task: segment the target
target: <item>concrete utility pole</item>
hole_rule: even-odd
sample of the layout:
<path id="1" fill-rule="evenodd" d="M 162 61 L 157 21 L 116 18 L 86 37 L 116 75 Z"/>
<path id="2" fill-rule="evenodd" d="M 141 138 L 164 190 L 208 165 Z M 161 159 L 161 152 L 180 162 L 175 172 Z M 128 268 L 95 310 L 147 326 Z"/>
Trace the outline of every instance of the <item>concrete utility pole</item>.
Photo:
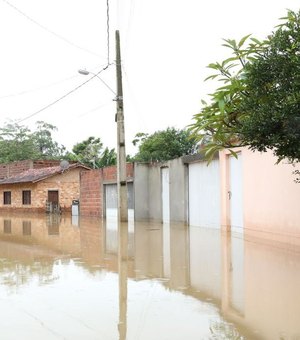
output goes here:
<path id="1" fill-rule="evenodd" d="M 118 326 L 119 332 L 119 340 L 126 340 L 127 326 L 127 275 L 128 267 L 127 263 L 128 257 L 128 213 L 127 190 L 126 154 L 125 149 L 125 131 L 124 124 L 123 101 L 122 76 L 121 63 L 120 40 L 119 30 L 115 31 L 116 47 L 116 67 L 117 89 L 117 96 L 116 100 L 117 106 L 116 118 L 117 126 L 117 173 L 118 195 L 118 260 L 119 282 L 119 322 Z"/>
<path id="2" fill-rule="evenodd" d="M 118 197 L 118 218 L 120 222 L 127 222 L 128 220 L 127 186 L 126 160 L 125 143 L 125 131 L 124 124 L 123 101 L 122 76 L 121 62 L 120 39 L 120 35 L 117 29 L 115 33 L 116 45 L 116 69 L 117 87 L 117 91 L 116 106 L 117 110 L 115 119 L 117 124 L 117 175 Z"/>

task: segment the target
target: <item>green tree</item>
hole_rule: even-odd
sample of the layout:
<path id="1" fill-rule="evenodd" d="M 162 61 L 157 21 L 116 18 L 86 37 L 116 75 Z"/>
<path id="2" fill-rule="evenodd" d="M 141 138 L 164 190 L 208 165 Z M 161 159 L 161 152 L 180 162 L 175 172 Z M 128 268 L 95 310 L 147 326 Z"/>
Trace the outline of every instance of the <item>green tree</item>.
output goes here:
<path id="1" fill-rule="evenodd" d="M 100 159 L 97 163 L 97 167 L 101 168 L 104 167 L 114 165 L 118 164 L 117 163 L 117 155 L 114 148 L 110 150 L 106 147 L 102 153 L 100 157 Z"/>
<path id="2" fill-rule="evenodd" d="M 92 168 L 100 168 L 113 165 L 116 165 L 117 161 L 117 155 L 114 149 L 110 149 L 106 147 L 103 151 L 103 144 L 100 138 L 96 138 L 92 136 L 74 145 L 72 149 L 73 153 L 69 153 L 67 158 L 70 160 L 78 161 Z"/>
<path id="3" fill-rule="evenodd" d="M 234 148 L 240 146 L 249 146 L 252 150 L 265 151 L 272 148 L 275 155 L 279 157 L 279 162 L 284 156 L 293 161 L 300 161 L 300 140 L 299 136 L 300 118 L 300 34 L 299 24 L 300 20 L 300 13 L 289 11 L 287 17 L 281 19 L 286 21 L 278 26 L 276 30 L 265 40 L 261 42 L 247 35 L 238 42 L 228 39 L 223 46 L 230 48 L 232 56 L 220 63 L 212 63 L 208 67 L 216 72 L 206 79 L 216 79 L 223 84 L 211 96 L 211 101 L 207 103 L 203 101 L 203 107 L 200 113 L 193 117 L 194 121 L 191 125 L 191 131 L 196 138 L 205 145 L 204 149 L 208 160 L 212 158 L 214 153 L 224 148 L 228 148 L 233 152 Z"/>
<path id="4" fill-rule="evenodd" d="M 103 145 L 103 144 L 100 139 L 101 138 L 96 138 L 92 136 L 74 145 L 72 149 L 74 155 L 69 155 L 70 158 L 78 161 L 90 167 L 95 168 L 96 168 L 96 164 L 100 161 L 100 156 Z"/>
<path id="5" fill-rule="evenodd" d="M 37 122 L 37 130 L 33 132 L 27 127 L 16 122 L 11 121 L 4 124 L 4 126 L 0 128 L 0 163 L 6 163 L 14 161 L 29 159 L 33 160 L 42 159 L 59 159 L 63 157 L 65 153 L 65 148 L 53 140 L 52 135 L 52 131 L 56 129 L 56 127 L 50 124 L 41 121 Z"/>
<path id="6" fill-rule="evenodd" d="M 37 150 L 38 154 L 38 158 L 43 159 L 58 159 L 62 158 L 65 154 L 66 150 L 64 146 L 60 145 L 55 141 L 54 141 L 52 137 L 52 133 L 58 129 L 54 125 L 47 123 L 43 121 L 36 122 L 37 127 L 36 131 L 32 134 Z"/>
<path id="7" fill-rule="evenodd" d="M 142 133 L 138 133 L 132 144 L 139 146 L 139 150 L 134 158 L 136 161 L 149 162 L 160 161 L 164 161 L 176 158 L 186 154 L 190 154 L 194 152 L 196 145 L 196 141 L 191 135 L 189 131 L 185 130 L 178 130 L 170 127 L 165 130 L 158 131 L 150 135 Z"/>
<path id="8" fill-rule="evenodd" d="M 200 112 L 193 117 L 194 122 L 190 126 L 190 130 L 195 138 L 205 147 L 200 148 L 205 152 L 206 159 L 211 160 L 215 153 L 227 147 L 234 155 L 233 148 L 247 145 L 243 140 L 241 134 L 241 120 L 244 114 L 241 110 L 241 103 L 247 95 L 247 82 L 245 69 L 248 64 L 257 57 L 264 47 L 266 42 L 261 42 L 247 35 L 238 42 L 231 39 L 225 40 L 224 46 L 231 50 L 231 56 L 223 61 L 209 64 L 207 67 L 215 71 L 205 80 L 216 80 L 222 83 L 222 86 L 218 87 L 214 93 L 210 94 L 211 101 L 208 103 L 202 99 L 203 107 Z M 245 44 L 249 40 L 251 41 L 246 47 Z"/>
<path id="9" fill-rule="evenodd" d="M 241 134 L 245 143 L 250 145 L 253 150 L 264 151 L 271 148 L 280 161 L 284 158 L 288 158 L 292 161 L 300 161 L 300 11 L 296 13 L 289 10 L 287 16 L 281 19 L 286 21 L 278 26 L 277 30 L 269 37 L 268 42 L 260 55 L 246 68 L 247 88 L 247 95 L 244 99 L 241 106 L 241 111 L 245 113 L 242 121 Z"/>
<path id="10" fill-rule="evenodd" d="M 19 124 L 14 122 L 5 123 L 4 127 L 0 128 L 0 163 L 6 163 L 19 160 L 32 159 L 36 159 L 38 152 L 36 148 L 35 142 L 32 136 L 31 132 L 28 127 Z"/>

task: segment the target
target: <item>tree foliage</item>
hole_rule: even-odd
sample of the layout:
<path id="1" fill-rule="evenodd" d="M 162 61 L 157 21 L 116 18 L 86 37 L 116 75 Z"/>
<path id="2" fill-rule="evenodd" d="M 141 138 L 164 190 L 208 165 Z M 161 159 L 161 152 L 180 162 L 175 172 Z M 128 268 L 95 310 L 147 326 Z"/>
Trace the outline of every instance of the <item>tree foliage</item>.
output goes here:
<path id="1" fill-rule="evenodd" d="M 262 54 L 251 63 L 246 69 L 247 83 L 247 95 L 242 104 L 242 111 L 246 113 L 242 123 L 242 127 L 241 131 L 243 139 L 253 149 L 260 151 L 265 151 L 268 149 L 273 149 L 276 156 L 278 156 L 279 161 L 286 157 L 293 161 L 300 161 L 300 11 L 296 14 L 290 10 L 287 17 L 283 18 L 286 22 L 280 25 L 276 31 L 270 36 L 267 44 L 264 49 Z"/>
<path id="2" fill-rule="evenodd" d="M 64 146 L 58 144 L 57 142 L 53 141 L 52 132 L 57 128 L 50 124 L 41 121 L 37 122 L 37 129 L 33 132 L 27 127 L 12 121 L 4 124 L 4 125 L 0 130 L 0 163 L 6 163 L 14 161 L 29 159 L 35 160 L 40 159 L 59 159 L 64 156 L 65 150 Z"/>
<path id="3" fill-rule="evenodd" d="M 54 141 L 52 136 L 52 132 L 57 131 L 57 129 L 54 125 L 47 123 L 43 121 L 36 122 L 37 128 L 33 135 L 35 144 L 39 155 L 38 157 L 41 159 L 59 159 L 64 156 L 66 150 L 64 146 L 60 145 L 55 141 Z"/>
<path id="4" fill-rule="evenodd" d="M 186 154 L 189 154 L 194 152 L 196 145 L 196 141 L 191 135 L 189 131 L 185 130 L 178 130 L 174 128 L 167 128 L 166 130 L 158 131 L 150 135 L 142 133 L 137 133 L 133 144 L 139 146 L 139 150 L 134 159 L 137 161 L 147 162 L 164 161 L 176 158 Z"/>
<path id="5" fill-rule="evenodd" d="M 85 140 L 74 145 L 72 149 L 73 152 L 76 160 L 90 167 L 96 168 L 96 163 L 99 161 L 100 157 L 100 152 L 103 146 L 103 144 L 100 139 L 101 138 L 96 138 L 91 136 Z"/>
<path id="6" fill-rule="evenodd" d="M 229 39 L 225 41 L 224 46 L 230 49 L 232 53 L 230 57 L 220 63 L 213 63 L 207 66 L 215 72 L 206 79 L 215 79 L 223 84 L 211 95 L 211 100 L 208 104 L 202 100 L 203 106 L 201 112 L 193 117 L 194 121 L 191 125 L 191 131 L 195 137 L 206 145 L 204 149 L 207 159 L 211 159 L 215 152 L 228 147 L 232 152 L 235 147 L 248 145 L 252 150 L 265 151 L 272 148 L 275 155 L 279 157 L 279 162 L 284 156 L 293 161 L 299 161 L 300 157 L 300 68 L 300 14 L 288 10 L 288 15 L 283 18 L 284 22 L 264 41 L 260 41 L 248 35 L 242 38 L 239 42 Z"/>
<path id="7" fill-rule="evenodd" d="M 85 140 L 74 145 L 72 151 L 74 152 L 67 152 L 65 147 L 57 143 L 53 138 L 53 132 L 58 129 L 53 125 L 42 121 L 36 121 L 36 129 L 32 132 L 28 127 L 15 122 L 11 121 L 6 123 L 0 129 L 0 163 L 7 163 L 22 160 L 38 160 L 42 159 L 57 160 L 66 159 L 79 162 L 93 168 L 100 168 L 106 166 L 115 165 L 117 157 L 115 149 L 109 149 L 106 147 L 103 151 L 103 144 L 100 138 L 90 137 Z"/>
<path id="8" fill-rule="evenodd" d="M 96 165 L 100 168 L 117 164 L 117 155 L 114 148 L 112 149 L 110 149 L 106 147 L 102 153 L 99 161 Z"/>
<path id="9" fill-rule="evenodd" d="M 78 143 L 73 146 L 72 151 L 68 156 L 69 159 L 78 161 L 92 168 L 101 168 L 106 166 L 115 165 L 117 157 L 115 149 L 109 149 L 106 147 L 103 151 L 103 144 L 99 138 L 92 136 Z"/>

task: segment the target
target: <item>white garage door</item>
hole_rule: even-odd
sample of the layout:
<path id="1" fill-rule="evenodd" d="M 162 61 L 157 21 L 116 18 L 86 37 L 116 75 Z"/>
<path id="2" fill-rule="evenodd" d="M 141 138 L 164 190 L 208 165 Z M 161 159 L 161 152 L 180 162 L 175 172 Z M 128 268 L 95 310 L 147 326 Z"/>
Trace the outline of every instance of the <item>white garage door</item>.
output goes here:
<path id="1" fill-rule="evenodd" d="M 220 183 L 219 160 L 213 160 L 208 166 L 206 162 L 201 162 L 189 164 L 189 224 L 193 226 L 198 226 L 210 228 L 220 228 L 220 218 L 221 214 L 220 209 Z"/>

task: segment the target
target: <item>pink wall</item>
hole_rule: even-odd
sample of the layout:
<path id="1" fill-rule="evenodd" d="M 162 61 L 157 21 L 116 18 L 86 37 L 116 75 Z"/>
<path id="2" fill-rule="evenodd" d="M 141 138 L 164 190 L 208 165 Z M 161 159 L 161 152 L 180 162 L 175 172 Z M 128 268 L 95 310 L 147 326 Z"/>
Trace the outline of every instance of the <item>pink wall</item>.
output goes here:
<path id="1" fill-rule="evenodd" d="M 243 207 L 244 227 L 245 235 L 256 237 L 262 237 L 271 240 L 276 240 L 300 245 L 300 185 L 294 182 L 295 176 L 291 173 L 296 169 L 300 170 L 300 166 L 294 167 L 286 161 L 276 164 L 277 159 L 271 151 L 266 153 L 253 152 L 246 148 L 242 148 L 240 151 L 242 155 L 243 180 Z M 229 183 L 228 151 L 222 151 L 220 154 L 221 176 L 222 194 L 222 228 L 230 228 L 230 215 L 228 195 Z"/>

